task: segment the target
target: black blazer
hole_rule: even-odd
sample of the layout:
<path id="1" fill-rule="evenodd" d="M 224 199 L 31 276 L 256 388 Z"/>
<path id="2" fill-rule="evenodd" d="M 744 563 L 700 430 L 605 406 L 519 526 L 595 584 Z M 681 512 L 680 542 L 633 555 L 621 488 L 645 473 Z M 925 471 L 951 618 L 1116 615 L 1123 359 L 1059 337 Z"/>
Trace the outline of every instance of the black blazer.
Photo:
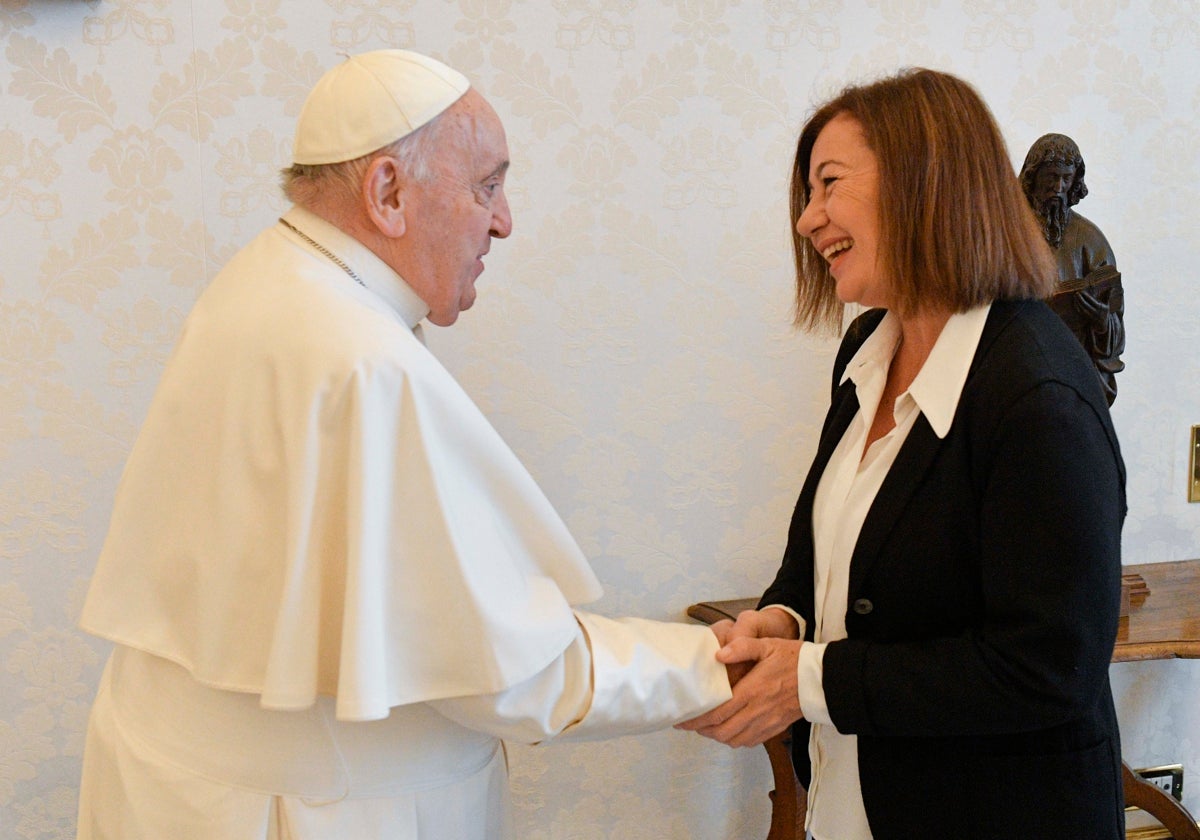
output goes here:
<path id="1" fill-rule="evenodd" d="M 824 691 L 837 730 L 857 735 L 863 800 L 875 838 L 968 838 L 1116 840 L 1124 837 L 1119 736 L 1107 673 L 1119 619 L 1120 531 L 1126 509 L 1124 468 L 1107 406 L 1091 362 L 1059 318 L 1040 302 L 997 302 L 992 306 L 950 430 L 942 441 L 919 416 L 869 511 L 852 556 L 846 617 L 847 639 L 830 643 L 824 655 Z M 880 309 L 857 318 L 842 343 L 833 372 L 833 396 L 816 455 L 796 506 L 781 569 L 759 604 L 784 603 L 806 618 L 811 641 L 814 610 L 812 504 L 820 476 L 859 405 L 852 381 L 839 384 L 845 365 L 884 316 Z M 802 782 L 809 783 L 808 724 L 801 720 L 793 730 L 793 759 Z"/>

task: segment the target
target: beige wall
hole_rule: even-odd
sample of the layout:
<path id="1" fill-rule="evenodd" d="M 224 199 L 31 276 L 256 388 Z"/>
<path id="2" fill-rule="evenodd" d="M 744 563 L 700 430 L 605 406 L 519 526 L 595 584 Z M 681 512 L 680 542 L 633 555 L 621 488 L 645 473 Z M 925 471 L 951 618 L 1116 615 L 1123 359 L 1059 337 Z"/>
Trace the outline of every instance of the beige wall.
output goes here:
<path id="1" fill-rule="evenodd" d="M 451 330 L 431 330 L 430 342 L 530 467 L 577 535 L 608 589 L 599 611 L 676 618 L 696 599 L 757 593 L 771 577 L 824 409 L 832 345 L 790 330 L 786 184 L 793 136 L 812 103 L 847 81 L 913 63 L 947 69 L 974 81 L 994 108 L 1018 165 L 1031 141 L 1047 130 L 1072 134 L 1086 154 L 1091 195 L 1079 208 L 1107 232 L 1126 278 L 1129 344 L 1115 414 L 1129 468 L 1128 563 L 1200 555 L 1200 505 L 1185 504 L 1186 433 L 1200 418 L 1193 269 L 1200 201 L 1200 45 L 1194 1 L 851 0 L 421 0 L 0 0 L 0 738 L 0 838 L 71 838 L 84 716 L 107 649 L 74 630 L 75 615 L 102 539 L 117 476 L 181 320 L 201 287 L 236 248 L 283 209 L 273 173 L 288 160 L 291 127 L 305 91 L 341 50 L 412 46 L 458 65 L 494 102 L 510 133 L 515 234 L 489 257 L 478 306 Z M 594 745 L 512 750 L 513 780 L 523 838 L 719 838 L 765 836 L 768 777 L 765 756 L 670 732 Z M 1194 779 L 1187 802 L 1200 812 L 1200 662 L 1114 666 L 1128 758 L 1139 764 L 1183 760 Z"/>

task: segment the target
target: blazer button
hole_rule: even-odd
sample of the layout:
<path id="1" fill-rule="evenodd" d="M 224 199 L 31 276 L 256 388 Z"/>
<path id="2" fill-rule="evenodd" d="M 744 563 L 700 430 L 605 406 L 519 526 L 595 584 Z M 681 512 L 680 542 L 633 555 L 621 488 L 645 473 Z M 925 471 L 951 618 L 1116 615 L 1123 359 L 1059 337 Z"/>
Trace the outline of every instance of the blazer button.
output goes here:
<path id="1" fill-rule="evenodd" d="M 859 598 L 854 601 L 852 607 L 853 611 L 859 615 L 868 615 L 873 611 L 874 607 L 873 603 L 869 599 L 863 598 Z"/>

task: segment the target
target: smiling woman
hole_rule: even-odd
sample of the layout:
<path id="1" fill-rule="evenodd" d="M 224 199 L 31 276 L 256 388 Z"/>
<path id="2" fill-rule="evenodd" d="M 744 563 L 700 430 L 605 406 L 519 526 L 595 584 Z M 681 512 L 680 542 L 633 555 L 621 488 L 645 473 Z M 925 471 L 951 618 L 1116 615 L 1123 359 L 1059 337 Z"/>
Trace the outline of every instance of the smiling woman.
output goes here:
<path id="1" fill-rule="evenodd" d="M 889 307 L 892 303 L 886 278 L 881 277 L 877 260 L 878 224 L 878 162 L 866 142 L 861 124 L 853 117 L 840 113 L 830 121 L 818 138 L 811 156 L 807 203 L 795 226 L 797 233 L 808 240 L 829 264 L 838 299 L 845 303 Z"/>
<path id="2" fill-rule="evenodd" d="M 877 164 L 876 216 L 879 229 L 878 272 L 890 282 L 895 305 L 902 311 L 931 304 L 957 312 L 990 300 L 1049 296 L 1054 282 L 1053 256 L 1043 242 L 1012 170 L 1004 140 L 987 106 L 969 86 L 951 75 L 918 70 L 865 86 L 851 87 L 816 111 L 806 124 L 798 141 L 791 186 L 791 217 L 798 222 L 793 241 L 797 270 L 797 325 L 835 330 L 841 325 L 842 307 L 828 263 L 817 244 L 799 230 L 799 222 L 814 196 L 813 172 L 814 154 L 831 147 L 842 156 L 856 151 L 846 142 L 861 142 Z M 827 126 L 836 121 L 821 147 L 816 147 Z M 847 121 L 857 123 L 858 133 L 843 127 Z"/>
<path id="3" fill-rule="evenodd" d="M 813 463 L 795 508 L 782 565 L 755 609 L 713 626 L 725 643 L 717 659 L 746 672 L 730 702 L 683 726 L 737 747 L 761 743 L 792 725 L 793 763 L 808 791 L 807 828 L 814 840 L 932 837 L 1121 838 L 1123 818 L 1117 723 L 1106 671 L 1116 632 L 1120 583 L 1120 530 L 1125 511 L 1124 468 L 1103 393 L 1077 340 L 1043 302 L 1056 278 L 1051 255 L 1017 183 L 1001 135 L 986 106 L 968 84 L 945 74 L 920 69 L 847 91 L 819 109 L 801 132 L 793 172 L 792 201 L 797 269 L 797 321 L 812 328 L 840 325 L 844 301 L 874 307 L 850 325 L 834 365 L 831 402 Z"/>

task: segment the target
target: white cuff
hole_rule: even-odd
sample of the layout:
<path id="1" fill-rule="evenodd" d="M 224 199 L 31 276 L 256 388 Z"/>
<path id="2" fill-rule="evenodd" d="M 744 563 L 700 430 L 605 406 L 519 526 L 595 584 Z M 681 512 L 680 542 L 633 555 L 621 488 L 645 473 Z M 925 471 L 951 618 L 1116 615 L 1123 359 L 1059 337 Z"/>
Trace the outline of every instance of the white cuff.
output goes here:
<path id="1" fill-rule="evenodd" d="M 827 643 L 809 643 L 802 644 L 798 655 L 797 670 L 798 699 L 804 718 L 812 723 L 823 724 L 832 724 L 823 691 L 823 657 Z"/>
<path id="2" fill-rule="evenodd" d="M 732 698 L 725 666 L 715 660 L 718 643 L 709 627 L 629 618 L 613 619 L 577 611 L 575 615 L 587 636 L 592 655 L 593 693 L 591 706 L 584 718 L 566 729 L 557 740 L 592 740 L 659 730 L 701 714 Z"/>

